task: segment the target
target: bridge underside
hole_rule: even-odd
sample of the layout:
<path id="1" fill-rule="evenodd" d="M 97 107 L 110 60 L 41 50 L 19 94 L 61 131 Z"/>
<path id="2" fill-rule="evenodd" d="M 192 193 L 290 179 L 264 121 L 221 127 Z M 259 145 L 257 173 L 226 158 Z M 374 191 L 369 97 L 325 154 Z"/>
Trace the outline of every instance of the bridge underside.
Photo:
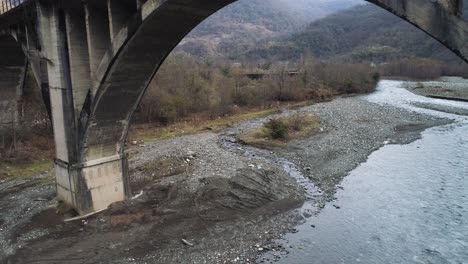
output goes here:
<path id="1" fill-rule="evenodd" d="M 49 93 L 56 146 L 56 171 L 58 199 L 72 206 L 82 215 L 104 209 L 111 203 L 125 199 L 130 193 L 127 182 L 127 160 L 124 149 L 131 117 L 158 68 L 176 45 L 197 25 L 212 14 L 236 0 L 105 0 L 83 1 L 79 0 L 57 1 L 36 1 L 24 8 L 24 12 L 33 14 L 31 21 L 10 19 L 2 32 L 17 35 L 18 44 L 26 55 L 39 85 Z M 462 0 L 368 0 L 408 21 L 442 43 L 464 60 L 468 62 L 468 24 L 461 18 Z M 5 77 L 11 72 L 4 67 L 0 71 L 0 81 L 13 79 Z M 0 82 L 0 86 L 14 88 L 13 84 Z"/>

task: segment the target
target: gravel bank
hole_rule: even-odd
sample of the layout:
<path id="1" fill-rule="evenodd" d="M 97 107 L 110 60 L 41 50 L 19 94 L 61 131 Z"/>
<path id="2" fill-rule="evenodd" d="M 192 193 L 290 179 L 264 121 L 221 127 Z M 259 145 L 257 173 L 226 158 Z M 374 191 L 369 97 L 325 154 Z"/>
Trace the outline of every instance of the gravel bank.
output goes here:
<path id="1" fill-rule="evenodd" d="M 269 150 L 263 150 L 247 147 L 240 149 L 231 145 L 230 149 L 244 155 L 262 157 L 280 164 L 282 159 L 292 162 L 302 175 L 312 180 L 313 183 L 323 195 L 313 195 L 320 207 L 326 202 L 331 200 L 336 189 L 343 178 L 350 171 L 366 160 L 369 154 L 386 144 L 405 144 L 410 143 L 420 138 L 421 132 L 429 127 L 443 125 L 451 122 L 450 120 L 437 118 L 412 112 L 399 108 L 371 103 L 361 97 L 339 98 L 331 102 L 318 104 L 293 111 L 285 111 L 281 115 L 289 115 L 299 112 L 317 114 L 321 119 L 322 132 L 309 138 L 289 142 L 286 146 L 274 149 L 273 153 Z M 248 130 L 259 126 L 269 118 L 265 118 L 245 123 L 224 133 L 224 141 L 236 141 L 238 135 Z"/>
<path id="2" fill-rule="evenodd" d="M 134 148 L 131 161 L 132 185 L 136 194 L 142 187 L 143 193 L 140 197 L 129 202 L 116 204 L 105 212 L 82 221 L 64 222 L 56 216 L 53 209 L 47 209 L 51 202 L 50 184 L 27 184 L 11 193 L 11 182 L 0 183 L 0 223 L 4 240 L 2 250 L 9 249 L 0 253 L 0 262 L 9 259 L 10 263 L 27 263 L 31 261 L 43 261 L 49 263 L 112 263 L 247 263 L 254 261 L 256 255 L 267 250 L 281 250 L 268 245 L 269 241 L 290 230 L 306 216 L 294 209 L 300 207 L 305 199 L 314 199 L 319 207 L 333 198 L 333 194 L 344 176 L 367 158 L 370 153 L 385 144 L 404 144 L 417 139 L 425 128 L 450 122 L 392 107 L 377 105 L 356 97 L 336 100 L 303 108 L 296 111 L 313 113 L 322 118 L 322 132 L 310 138 L 289 142 L 286 146 L 272 150 L 262 150 L 238 144 L 236 139 L 240 132 L 262 125 L 268 118 L 249 121 L 218 134 L 208 133 L 182 137 L 145 144 Z M 23 204 L 28 205 L 23 209 L 32 207 L 34 198 L 26 194 L 45 191 L 46 200 L 29 213 L 21 214 L 15 211 L 11 216 L 8 208 Z M 304 187 L 300 184 L 302 175 L 310 178 L 315 188 Z M 284 167 L 285 161 L 295 168 L 294 175 Z M 286 110 L 281 115 L 288 115 L 296 112 Z M 24 217 L 23 221 L 14 222 L 20 216 Z"/>
<path id="3" fill-rule="evenodd" d="M 41 230 L 41 234 L 24 241 L 28 245 L 20 249 L 13 238 L 8 245 L 17 250 L 9 259 L 10 263 L 27 263 L 37 261 L 53 263 L 136 263 L 231 263 L 236 260 L 252 261 L 266 243 L 292 228 L 300 219 L 291 210 L 300 206 L 304 200 L 304 190 L 280 168 L 254 159 L 241 156 L 222 148 L 218 143 L 218 134 L 208 133 L 182 137 L 145 144 L 134 149 L 135 156 L 130 163 L 134 193 L 139 193 L 138 187 L 143 187 L 143 194 L 134 200 L 115 204 L 107 211 L 82 221 L 64 223 L 52 209 L 37 212 L 27 222 L 15 224 L 7 219 L 10 224 L 8 234 L 13 237 L 24 230 Z M 18 191 L 26 193 L 37 187 L 30 187 Z M 23 201 L 32 202 L 27 197 Z M 33 222 L 39 219 L 40 225 Z"/>
<path id="4" fill-rule="evenodd" d="M 464 101 L 468 101 L 468 79 L 464 79 L 459 77 L 442 77 L 437 80 L 433 81 L 419 82 L 407 82 L 407 89 L 419 95 L 433 97 L 437 97 L 451 99 L 455 100 L 459 99 Z"/>

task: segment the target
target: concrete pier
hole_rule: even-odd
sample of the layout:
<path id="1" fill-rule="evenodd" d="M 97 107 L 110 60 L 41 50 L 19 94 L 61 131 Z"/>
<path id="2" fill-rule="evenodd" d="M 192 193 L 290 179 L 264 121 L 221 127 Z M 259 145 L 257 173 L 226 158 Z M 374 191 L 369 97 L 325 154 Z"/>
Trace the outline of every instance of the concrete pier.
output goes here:
<path id="1" fill-rule="evenodd" d="M 71 206 L 81 214 L 85 214 L 107 208 L 112 203 L 124 200 L 129 193 L 127 176 L 128 170 L 127 160 L 125 157 L 116 156 L 95 160 L 81 164 L 75 164 L 71 165 L 58 160 L 55 163 L 57 188 L 57 198 Z"/>

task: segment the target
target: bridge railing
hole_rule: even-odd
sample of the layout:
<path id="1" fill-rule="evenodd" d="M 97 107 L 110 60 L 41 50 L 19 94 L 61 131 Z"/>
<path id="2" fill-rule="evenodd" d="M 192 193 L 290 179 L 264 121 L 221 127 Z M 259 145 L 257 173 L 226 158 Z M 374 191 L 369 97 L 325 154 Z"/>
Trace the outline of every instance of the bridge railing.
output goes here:
<path id="1" fill-rule="evenodd" d="M 0 0 L 0 16 L 21 5 L 28 0 Z"/>

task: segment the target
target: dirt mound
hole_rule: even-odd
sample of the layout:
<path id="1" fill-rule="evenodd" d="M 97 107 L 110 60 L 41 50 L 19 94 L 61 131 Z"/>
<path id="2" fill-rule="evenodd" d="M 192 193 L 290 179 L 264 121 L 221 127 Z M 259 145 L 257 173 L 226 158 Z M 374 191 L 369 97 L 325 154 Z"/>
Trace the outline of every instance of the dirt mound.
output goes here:
<path id="1" fill-rule="evenodd" d="M 301 196 L 294 195 L 297 191 L 291 187 L 293 185 L 285 185 L 281 178 L 275 171 L 271 171 L 248 169 L 243 169 L 234 177 L 230 179 L 220 178 L 208 178 L 203 181 L 203 185 L 196 194 L 195 199 L 195 204 L 200 216 L 206 219 L 213 220 L 228 219 L 236 214 L 246 214 L 268 205 L 287 200 L 294 202 L 301 201 Z"/>
<path id="2" fill-rule="evenodd" d="M 28 263 L 33 260 L 38 261 L 37 255 L 51 263 L 61 263 L 65 260 L 69 263 L 81 263 L 85 260 L 93 260 L 92 263 L 129 258 L 145 258 L 150 251 L 157 256 L 158 263 L 184 262 L 188 258 L 194 258 L 201 252 L 215 256 L 215 252 L 224 251 L 228 248 L 241 246 L 246 250 L 252 250 L 251 246 L 244 245 L 244 240 L 251 243 L 272 229 L 268 222 L 273 216 L 299 206 L 304 200 L 303 192 L 294 181 L 282 172 L 273 168 L 264 169 L 252 168 L 238 169 L 234 176 L 228 177 L 217 176 L 197 179 L 196 184 L 185 176 L 171 181 L 154 183 L 144 188 L 144 194 L 135 200 L 112 204 L 107 211 L 90 218 L 73 222 L 52 223 L 47 227 L 40 225 L 47 230 L 48 235 L 29 243 L 12 258 L 9 263 Z M 199 258 L 206 258 L 205 254 Z M 229 240 L 236 237 L 240 239 Z M 224 258 L 228 256 L 217 256 Z"/>

